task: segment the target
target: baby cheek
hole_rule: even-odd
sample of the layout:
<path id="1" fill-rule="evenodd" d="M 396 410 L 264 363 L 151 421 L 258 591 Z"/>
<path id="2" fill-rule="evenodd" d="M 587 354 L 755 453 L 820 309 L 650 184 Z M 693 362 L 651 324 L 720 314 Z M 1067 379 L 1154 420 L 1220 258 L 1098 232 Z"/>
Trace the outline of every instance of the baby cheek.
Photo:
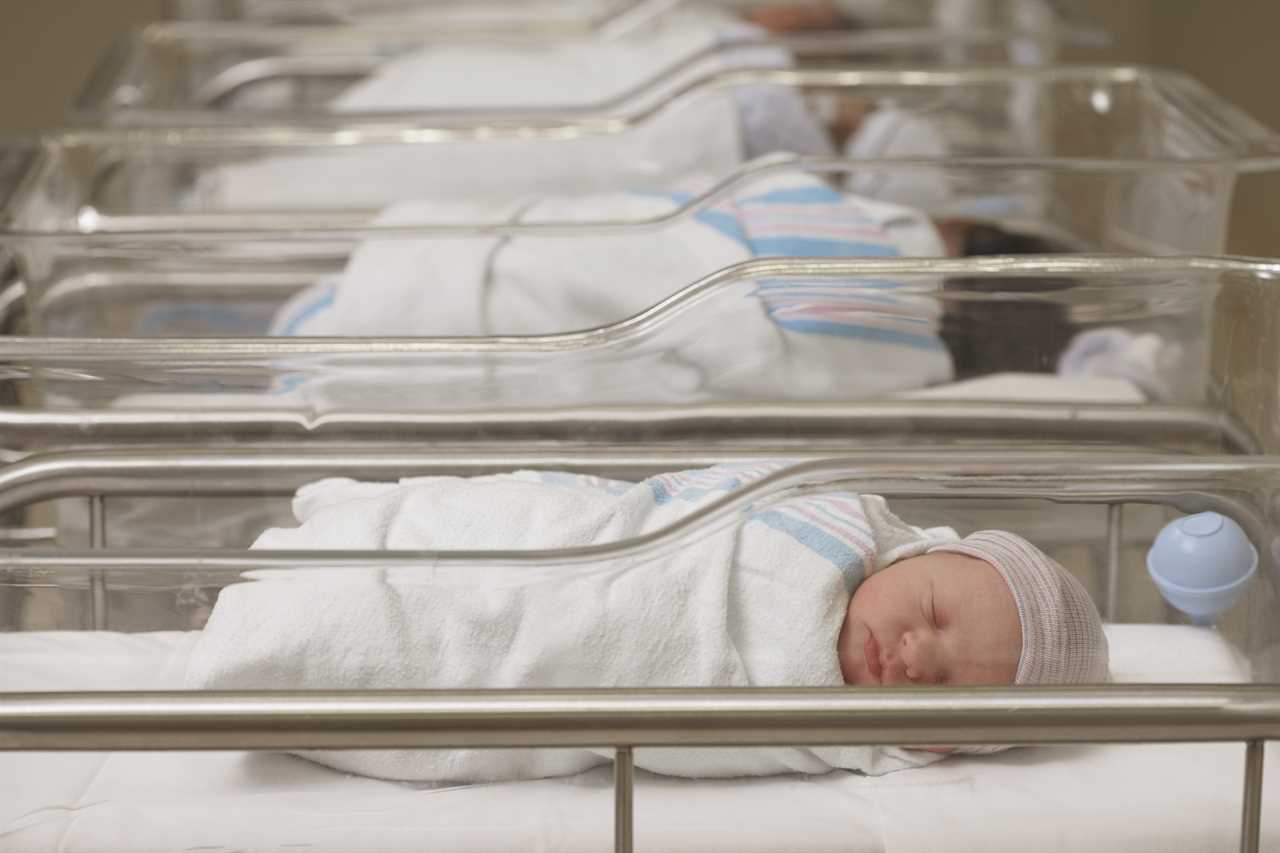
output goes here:
<path id="1" fill-rule="evenodd" d="M 885 596 L 883 590 L 884 586 L 882 573 L 877 573 L 865 579 L 854 590 L 852 601 L 852 606 L 855 610 L 866 612 L 883 609 Z"/>

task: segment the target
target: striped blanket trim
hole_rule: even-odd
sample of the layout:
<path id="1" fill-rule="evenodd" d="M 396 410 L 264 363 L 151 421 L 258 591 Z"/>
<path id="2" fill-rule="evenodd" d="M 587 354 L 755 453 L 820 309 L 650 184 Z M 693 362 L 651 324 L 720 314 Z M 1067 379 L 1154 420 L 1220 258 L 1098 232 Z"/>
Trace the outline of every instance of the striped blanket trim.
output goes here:
<path id="1" fill-rule="evenodd" d="M 725 201 L 695 214 L 694 219 L 737 242 L 754 257 L 784 256 L 807 257 L 896 257 L 902 254 L 878 219 L 855 199 L 822 184 L 805 184 Z M 780 327 L 797 334 L 822 335 L 929 351 L 943 351 L 946 347 L 934 332 L 934 305 L 891 293 L 902 285 L 881 279 L 796 282 L 782 279 L 761 282 L 752 295 L 764 304 L 767 316 Z M 680 204 L 688 203 L 694 195 L 684 192 L 644 193 Z"/>
<path id="2" fill-rule="evenodd" d="M 866 566 L 875 563 L 875 541 L 869 524 L 863 514 L 859 497 L 850 492 L 833 492 L 788 500 L 750 515 L 747 523 L 759 523 L 785 535 L 828 562 L 842 574 L 850 591 L 864 578 Z M 724 465 L 700 470 L 676 472 L 655 476 L 645 481 L 656 504 L 661 505 L 675 501 L 695 503 L 715 493 L 728 494 L 781 468 L 779 463 L 768 462 L 751 465 Z"/>

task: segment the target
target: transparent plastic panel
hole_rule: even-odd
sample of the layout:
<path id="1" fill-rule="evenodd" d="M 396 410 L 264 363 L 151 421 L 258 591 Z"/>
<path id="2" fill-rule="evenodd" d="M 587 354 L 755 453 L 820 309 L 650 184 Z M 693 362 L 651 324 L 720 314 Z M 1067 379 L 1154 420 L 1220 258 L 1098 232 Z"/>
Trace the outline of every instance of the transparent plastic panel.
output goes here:
<path id="1" fill-rule="evenodd" d="M 616 277 L 622 252 L 634 259 L 620 269 L 643 282 L 628 303 L 561 313 L 558 327 L 481 323 L 362 327 L 365 334 L 458 334 L 560 331 L 610 323 L 732 263 L 764 255 L 956 255 L 1091 251 L 1155 254 L 1221 252 L 1236 173 L 1271 166 L 1275 137 L 1181 77 L 1119 69 L 1056 69 L 1035 73 L 997 70 L 957 72 L 790 72 L 770 84 L 705 88 L 631 124 L 525 123 L 512 119 L 407 130 L 373 126 L 343 130 L 215 128 L 174 131 L 83 131 L 5 148 L 0 173 L 5 201 L 0 240 L 13 255 L 0 304 L 4 328 L 13 329 L 30 296 L 32 330 L 48 334 L 163 336 L 257 335 L 276 326 L 285 303 L 328 281 L 363 289 L 360 266 L 406 270 L 395 258 L 420 254 L 426 275 L 456 283 L 460 293 L 533 288 L 572 262 L 583 279 Z M 846 157 L 795 153 L 805 147 L 777 133 L 762 141 L 768 155 L 744 162 L 735 120 L 691 144 L 670 145 L 666 134 L 686 119 L 712 123 L 742 86 L 811 101 Z M 822 224 L 795 220 L 810 209 L 783 209 L 796 198 L 851 227 L 865 215 L 881 233 L 875 239 L 830 239 Z M 681 243 L 681 253 L 647 251 L 646 241 L 667 247 Z M 1018 94 L 1030 86 L 1040 94 L 1029 103 Z"/>
<path id="2" fill-rule="evenodd" d="M 934 25 L 953 28 L 1011 25 L 1040 32 L 1058 33 L 1093 42 L 1103 38 L 1096 27 L 1090 26 L 1070 0 L 886 0 L 838 0 L 834 2 L 764 2 L 757 0 L 535 0 L 529 3 L 506 0 L 470 0 L 464 4 L 432 0 L 331 0 L 321 3 L 304 0 L 168 0 L 169 17 L 189 21 L 249 21 L 280 24 L 343 24 L 394 23 L 402 27 L 415 24 L 429 25 L 453 36 L 501 33 L 533 38 L 552 38 L 572 34 L 616 38 L 638 27 L 695 9 L 721 11 L 797 29 Z"/>
<path id="3" fill-rule="evenodd" d="M 1277 465 L 1261 457 L 1197 459 L 1065 456 L 1026 451 L 1007 454 L 902 451 L 891 458 L 870 456 L 791 462 L 752 460 L 672 472 L 656 463 L 590 464 L 512 473 L 499 464 L 473 466 L 470 478 L 439 476 L 458 467 L 401 457 L 401 475 L 357 473 L 350 464 L 314 458 L 306 487 L 261 482 L 252 500 L 265 509 L 283 497 L 285 509 L 244 527 L 239 539 L 219 551 L 183 549 L 166 542 L 142 542 L 122 550 L 100 532 L 90 534 L 94 547 L 32 547 L 10 553 L 3 570 L 8 632 L 42 628 L 73 631 L 93 622 L 127 632 L 203 627 L 219 590 L 229 584 L 313 583 L 320 587 L 369 576 L 387 583 L 441 584 L 443 595 L 530 588 L 568 581 L 662 571 L 699 552 L 713 574 L 718 560 L 750 560 L 750 555 L 704 551 L 727 535 L 741 551 L 757 523 L 784 535 L 775 542 L 767 535 L 754 544 L 773 560 L 795 545 L 793 560 L 824 559 L 857 585 L 920 549 L 893 550 L 912 538 L 938 545 L 978 530 L 1006 530 L 1032 542 L 1082 583 L 1109 622 L 1214 625 L 1249 663 L 1255 681 L 1277 680 L 1274 576 L 1272 511 Z M 1256 552 L 1257 566 L 1235 565 L 1227 531 L 1186 545 L 1198 563 L 1180 587 L 1170 580 L 1184 569 L 1144 558 L 1163 527 L 1203 511 L 1234 519 L 1235 533 Z M 138 474 L 129 488 L 120 487 L 126 477 L 86 479 L 63 488 L 84 496 L 219 493 L 227 484 L 193 477 L 180 487 Z M 483 512 L 468 501 L 504 500 L 514 516 L 478 526 L 459 526 L 453 515 Z M 1179 598 L 1199 575 L 1218 580 L 1234 571 L 1250 582 L 1227 596 L 1216 583 L 1199 599 Z M 539 499 L 546 511 L 572 510 L 555 524 L 531 526 Z M 6 488 L 5 508 L 38 507 L 22 489 Z M 593 532 L 578 531 L 572 513 L 612 520 Z M 827 514 L 827 541 L 800 522 Z M 881 517 L 877 504 L 856 496 L 883 495 L 896 515 Z M 380 687 L 426 687 L 422 684 L 380 683 Z M 294 687 L 337 688 L 342 684 L 318 683 Z M 438 518 L 414 514 L 432 505 Z M 554 687 L 533 682 L 495 686 Z M 370 677 L 395 680 L 394 670 Z M 840 512 L 833 501 L 849 499 Z"/>
<path id="4" fill-rule="evenodd" d="M 417 22 L 447 28 L 452 32 L 517 32 L 532 30 L 545 37 L 592 32 L 594 28 L 618 17 L 632 17 L 626 13 L 636 4 L 629 0 L 535 0 L 519 3 L 503 0 L 460 3 L 410 0 L 357 0 L 356 4 L 297 2 L 286 0 L 282 2 L 238 2 L 174 0 L 166 3 L 169 18 L 194 21 L 241 21 L 294 25 L 382 23 L 389 22 L 404 26 Z M 639 11 L 645 19 L 661 14 L 663 4 L 642 4 Z"/>
<path id="5" fill-rule="evenodd" d="M 283 529 L 223 551 L 33 549 L 9 556 L 0 571 L 1 722 L 29 690 L 84 702 L 79 737 L 130 737 L 147 752 L 5 751 L 0 814 L 7 850 L 42 850 L 55 837 L 92 851 L 132 847 L 304 845 L 324 849 L 404 850 L 426 838 L 471 850 L 555 836 L 563 849 L 605 848 L 611 835 L 610 746 L 628 736 L 593 717 L 598 746 L 562 740 L 537 751 L 512 734 L 500 749 L 415 749 L 387 734 L 380 749 L 316 749 L 317 717 L 351 719 L 340 738 L 387 730 L 366 713 L 378 703 L 384 717 L 415 702 L 485 701 L 488 723 L 455 714 L 450 731 L 472 744 L 519 687 L 606 688 L 593 696 L 618 714 L 646 698 L 625 688 L 679 684 L 724 688 L 736 677 L 715 662 L 729 648 L 747 687 L 810 683 L 788 665 L 788 654 L 816 642 L 839 688 L 849 647 L 852 687 L 823 695 L 831 702 L 872 689 L 879 701 L 963 703 L 981 695 L 970 685 L 912 686 L 890 651 L 877 670 L 867 649 L 896 647 L 900 624 L 879 621 L 921 557 L 892 558 L 875 494 L 921 539 L 993 529 L 1027 537 L 1035 560 L 1057 561 L 1104 617 L 1111 687 L 1074 704 L 1066 694 L 1028 694 L 1065 708 L 1059 720 L 1109 719 L 1125 701 L 1162 703 L 1165 726 L 1180 713 L 1160 685 L 1254 686 L 1264 704 L 1280 676 L 1274 541 L 1279 470 L 1270 459 L 1154 459 L 935 453 L 700 470 L 568 468 L 516 474 L 496 465 L 485 480 L 366 478 L 377 482 L 328 481 L 303 491 Z M 1095 849 L 1122 834 L 1165 849 L 1231 850 L 1239 846 L 1242 749 L 1240 743 L 1033 745 L 996 753 L 906 751 L 887 745 L 803 748 L 781 734 L 772 746 L 757 732 L 752 747 L 636 747 L 635 840 L 661 849 L 734 847 L 748 831 L 757 850 L 791 849 L 798 836 L 817 849 L 875 848 L 889 833 L 931 850 L 938 825 L 956 824 L 950 840 L 984 846 L 999 819 L 1001 840 L 1058 839 L 1064 849 Z M 1210 537 L 1188 582 L 1244 579 L 1205 616 L 1144 561 L 1163 527 L 1208 512 L 1232 520 L 1256 556 L 1256 566 L 1241 566 L 1227 542 Z M 912 600 L 912 618 L 965 630 L 966 591 L 1003 580 L 1004 551 L 946 567 L 928 602 Z M 322 707 L 286 748 L 280 727 L 261 723 L 259 747 L 186 751 L 246 735 L 245 716 L 321 700 L 315 689 L 361 687 Z M 449 523 L 480 492 L 513 487 L 488 526 Z M 121 689 L 178 693 L 145 693 L 146 713 L 130 724 L 102 722 Z M 555 692 L 539 694 L 546 731 L 592 714 L 590 704 L 557 706 Z M 209 675 L 260 682 L 232 695 L 192 692 Z M 199 699 L 214 727 L 193 735 L 183 701 Z M 387 693 L 386 688 L 484 686 L 498 693 Z M 1202 692 L 1184 706 L 1186 715 L 1245 694 Z M 784 764 L 794 756 L 862 765 L 856 771 Z M 812 533 L 818 518 L 827 537 L 860 543 L 856 559 Z M 387 550 L 326 550 L 368 536 L 380 537 Z M 541 497 L 540 521 L 510 514 L 522 499 Z M 584 537 L 576 526 L 602 512 L 615 522 Z M 1264 845 L 1275 824 L 1275 798 L 1262 798 Z M 526 630 L 484 630 L 508 609 Z M 986 742 L 997 745 L 1019 718 L 1008 715 Z M 710 694 L 769 703 L 770 692 Z M 868 529 L 846 526 L 869 511 L 876 517 Z M 624 643 L 628 629 L 666 624 Z M 574 517 L 546 523 L 569 502 Z M 863 576 L 881 554 L 889 565 Z"/>
<path id="6" fill-rule="evenodd" d="M 392 202 L 467 199 L 471 206 L 419 215 L 419 222 L 510 222 L 528 200 L 622 191 L 705 192 L 709 186 L 780 167 L 780 156 L 855 159 L 862 175 L 850 189 L 877 199 L 923 207 L 963 206 L 982 185 L 982 171 L 1113 173 L 1122 194 L 1169 207 L 1203 196 L 1224 205 L 1238 171 L 1274 167 L 1280 146 L 1275 135 L 1188 79 L 1164 72 L 1111 68 L 991 69 L 952 70 L 776 69 L 728 71 L 704 78 L 671 97 L 640 97 L 609 113 L 405 115 L 372 122 L 331 121 L 286 127 L 232 126 L 159 130 L 81 130 L 6 149 L 6 231 L 86 234 L 191 229 L 338 228 L 364 225 Z M 556 221 L 647 218 L 562 211 Z M 1023 190 L 1047 205 L 1058 199 L 1030 185 Z"/>
<path id="7" fill-rule="evenodd" d="M 1264 361 L 1249 370 L 1217 373 L 1217 363 L 1271 340 L 1265 328 L 1250 342 L 1237 334 L 1242 323 L 1266 323 L 1266 314 L 1239 317 L 1226 293 L 1270 294 L 1271 265 L 1229 260 L 1043 257 L 939 260 L 801 259 L 758 260 L 727 267 L 611 323 L 575 331 L 489 336 L 408 338 L 108 339 L 6 339 L 3 345 L 13 400 L 71 411 L 113 409 L 127 400 L 217 405 L 221 402 L 322 414 L 369 407 L 372 412 L 560 411 L 575 407 L 764 403 L 849 403 L 888 399 L 944 397 L 982 399 L 984 386 L 1001 400 L 996 380 L 1003 374 L 1038 374 L 1049 400 L 1090 400 L 1088 390 L 1072 391 L 1072 380 L 1099 379 L 1099 402 L 1214 406 L 1226 396 L 1262 394 Z"/>
<path id="8" fill-rule="evenodd" d="M 47 335 L 98 337 L 351 336 L 480 336 L 549 334 L 613 325 L 659 304 L 696 282 L 756 259 L 793 257 L 966 257 L 1111 251 L 1196 253 L 1220 250 L 1230 178 L 1210 168 L 1087 172 L 1061 168 L 903 167 L 832 161 L 764 167 L 722 185 L 702 184 L 703 191 L 627 191 L 576 197 L 559 195 L 525 202 L 502 223 L 452 222 L 451 217 L 476 217 L 476 204 L 445 200 L 398 203 L 366 228 L 287 230 L 278 216 L 272 228 L 256 233 L 182 232 L 10 238 L 16 254 L 0 325 Z M 945 189 L 942 196 L 917 207 L 874 197 L 902 193 L 919 178 Z M 567 217 L 602 217 L 576 223 Z"/>
<path id="9" fill-rule="evenodd" d="M 7 430 L 14 452 L 46 444 L 225 438 L 342 438 L 453 441 L 676 441 L 694 437 L 788 442 L 785 422 L 750 414 L 798 420 L 794 440 L 904 441 L 1098 441 L 1115 446 L 1262 452 L 1276 443 L 1272 313 L 1263 308 L 1275 301 L 1272 264 L 1217 259 L 1091 258 L 1077 256 L 943 260 L 760 260 L 718 272 L 631 316 L 596 328 L 552 334 L 426 338 L 7 339 L 2 342 L 12 419 Z"/>
<path id="10" fill-rule="evenodd" d="M 9 403 L 1 412 L 9 464 L 0 477 L 30 501 L 75 496 L 85 483 L 108 483 L 112 523 L 106 540 L 121 548 L 154 541 L 177 547 L 234 544 L 286 506 L 246 511 L 234 498 L 271 486 L 280 498 L 336 465 L 356 479 L 402 476 L 404 466 L 466 476 L 498 467 L 587 467 L 623 478 L 658 464 L 674 469 L 766 458 L 795 460 L 851 452 L 891 453 L 921 448 L 1203 455 L 1268 453 L 1276 445 L 1273 312 L 1275 266 L 1223 259 L 1076 257 L 935 261 L 757 261 L 708 278 L 641 314 L 606 327 L 553 335 L 457 338 L 7 339 L 0 341 Z M 13 527 L 54 530 L 58 543 L 84 542 L 93 517 L 81 499 L 60 506 L 56 519 L 20 517 Z M 210 489 L 188 495 L 192 481 Z"/>
<path id="11" fill-rule="evenodd" d="M 755 542 L 768 554 L 798 545 L 837 567 L 846 580 L 865 569 L 867 577 L 921 550 L 896 548 L 913 539 L 938 545 L 983 529 L 1009 531 L 1033 543 L 1082 584 L 1108 622 L 1212 625 L 1230 639 L 1261 681 L 1277 680 L 1280 633 L 1267 615 L 1275 606 L 1272 505 L 1279 467 L 1266 457 L 1187 457 L 938 450 L 795 460 L 742 459 L 676 470 L 657 460 L 585 460 L 516 471 L 499 460 L 443 460 L 430 454 L 353 449 L 346 459 L 322 452 L 281 454 L 282 477 L 250 484 L 247 467 L 224 466 L 221 475 L 201 471 L 217 450 L 156 453 L 153 467 L 76 477 L 73 454 L 50 455 L 42 471 L 31 465 L 22 483 L 7 477 L 2 501 L 5 512 L 47 513 L 42 497 L 52 492 L 95 505 L 86 534 L 58 548 L 35 544 L 8 552 L 3 574 L 8 616 L 4 630 L 76 630 L 95 621 L 89 605 L 105 590 L 105 619 L 116 630 L 132 632 L 202 627 L 219 589 L 231 583 L 290 580 L 320 584 L 369 577 L 463 589 L 514 588 L 662 568 L 726 535 L 738 542 L 758 523 L 785 534 L 779 543 Z M 258 514 L 216 550 L 199 541 L 201 524 L 180 522 L 126 545 L 112 541 L 110 520 L 130 513 L 138 496 L 231 497 Z M 1207 512 L 1231 519 L 1236 529 L 1185 543 L 1196 564 L 1190 569 L 1148 555 L 1161 530 L 1176 520 Z M 485 513 L 475 500 L 505 501 L 513 519 L 461 526 L 454 515 Z M 1203 598 L 1177 597 L 1198 578 L 1223 579 L 1233 571 L 1250 581 L 1229 595 L 1219 594 L 1226 584 L 1207 585 Z M 826 513 L 833 521 L 825 541 L 798 520 Z M 1234 565 L 1233 535 L 1256 552 L 1257 565 Z M 582 531 L 572 511 L 611 520 L 604 528 Z M 535 524 L 540 499 L 547 511 L 572 510 L 553 525 Z M 882 517 L 878 504 L 856 497 L 882 495 L 894 515 Z M 163 476 L 173 462 L 186 467 L 185 479 Z M 143 460 L 147 451 L 120 451 L 118 460 Z M 169 597 L 193 608 L 181 617 Z M 839 512 L 832 501 L 853 495 Z M 432 505 L 438 518 L 418 513 Z"/>
<path id="12" fill-rule="evenodd" d="M 872 28 L 772 32 L 732 13 L 686 8 L 613 39 L 579 38 L 532 44 L 509 36 L 462 40 L 442 37 L 441 30 L 377 27 L 233 29 L 225 25 L 154 24 L 121 39 L 103 58 L 71 108 L 77 122 L 121 124 L 376 121 L 394 115 L 448 111 L 604 113 L 640 100 L 656 101 L 728 70 L 754 68 L 1043 64 L 1052 53 L 1043 36 L 1025 31 L 986 28 Z M 762 98 L 755 103 L 741 99 L 743 111 L 781 107 Z M 784 14 L 772 22 L 775 30 L 792 20 Z"/>

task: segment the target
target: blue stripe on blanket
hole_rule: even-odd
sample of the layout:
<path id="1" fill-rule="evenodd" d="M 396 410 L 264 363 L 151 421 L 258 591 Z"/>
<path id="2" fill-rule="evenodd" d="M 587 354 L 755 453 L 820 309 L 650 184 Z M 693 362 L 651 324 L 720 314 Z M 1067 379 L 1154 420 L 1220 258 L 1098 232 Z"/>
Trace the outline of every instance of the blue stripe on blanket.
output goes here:
<path id="1" fill-rule="evenodd" d="M 731 492 L 743 486 L 747 482 L 739 478 L 733 478 L 708 486 L 689 486 L 672 491 L 670 486 L 659 478 L 654 478 L 646 481 L 652 493 L 655 504 L 662 505 L 677 500 L 688 502 L 695 502 L 708 495 L 717 492 Z"/>
<path id="2" fill-rule="evenodd" d="M 707 225 L 722 234 L 750 249 L 752 245 L 748 235 L 743 231 L 739 219 L 733 215 L 722 211 L 712 210 L 703 210 L 694 215 L 694 219 Z"/>
<path id="3" fill-rule="evenodd" d="M 809 289 L 820 289 L 828 292 L 837 291 L 848 291 L 854 293 L 863 293 L 870 291 L 902 290 L 907 286 L 906 282 L 899 280 L 891 280 L 859 277 L 853 280 L 834 278 L 768 278 L 757 280 L 757 293 L 764 294 L 772 289 L 789 293 Z M 899 301 L 902 297 L 893 297 L 894 301 Z"/>
<path id="4" fill-rule="evenodd" d="M 756 257 L 777 256 L 824 257 L 897 257 L 901 254 L 896 246 L 886 243 L 799 236 L 765 236 L 753 234 L 749 227 L 745 227 L 739 217 L 723 210 L 709 209 L 694 214 L 693 219 L 741 244 Z M 735 204 L 742 206 L 766 207 L 772 205 L 832 205 L 848 201 L 842 194 L 826 186 L 806 186 L 780 189 L 737 200 Z M 850 205 L 829 217 L 833 224 L 847 225 L 851 222 L 864 223 L 873 220 Z M 632 191 L 634 195 L 667 199 L 678 205 L 686 204 L 695 197 L 690 192 Z M 803 227 L 804 221 L 792 215 L 793 225 Z M 780 223 L 774 222 L 760 230 L 778 229 Z M 780 215 L 786 221 L 786 213 Z"/>
<path id="5" fill-rule="evenodd" d="M 943 351 L 945 347 L 934 331 L 935 319 L 929 305 L 922 305 L 890 292 L 903 287 L 903 283 L 881 279 L 860 279 L 849 281 L 826 279 L 793 280 L 767 279 L 759 281 L 753 294 L 764 303 L 767 316 L 779 327 L 795 333 L 833 336 L 932 351 Z"/>
<path id="6" fill-rule="evenodd" d="M 707 226 L 751 250 L 751 244 L 737 217 L 728 212 L 712 209 L 705 209 L 694 214 L 693 219 Z M 632 190 L 629 194 L 645 197 L 652 197 L 666 199 L 677 205 L 685 205 L 694 198 L 693 193 L 682 191 L 666 191 Z"/>
<path id="7" fill-rule="evenodd" d="M 766 462 L 753 464 L 743 463 L 719 465 L 707 469 L 658 475 L 645 481 L 652 494 L 655 504 L 662 505 L 675 500 L 694 502 L 712 493 L 728 493 L 779 469 L 779 463 Z"/>
<path id="8" fill-rule="evenodd" d="M 931 335 L 915 334 L 907 332 L 864 325 L 825 320 L 805 319 L 781 319 L 773 317 L 773 321 L 779 326 L 793 332 L 808 334 L 826 335 L 852 339 L 858 339 L 891 345 L 923 350 L 944 351 L 945 347 L 940 339 Z"/>
<path id="9" fill-rule="evenodd" d="M 287 322 L 277 336 L 294 336 L 303 323 L 332 306 L 336 295 L 336 283 L 330 283 L 314 301 L 304 304 Z"/>
<path id="10" fill-rule="evenodd" d="M 771 528 L 790 536 L 795 541 L 829 562 L 841 572 L 848 589 L 852 590 L 863 578 L 865 569 L 861 556 L 849 545 L 835 536 L 804 520 L 777 510 L 767 510 L 751 516 L 751 520 L 760 522 Z"/>
<path id="11" fill-rule="evenodd" d="M 139 330 L 147 333 L 168 332 L 174 324 L 189 325 L 196 323 L 206 326 L 216 326 L 223 332 L 254 334 L 261 330 L 261 320 L 251 317 L 246 317 L 240 310 L 214 304 L 199 303 L 187 305 L 157 307 L 146 314 L 138 323 Z"/>
<path id="12" fill-rule="evenodd" d="M 846 292 L 830 289 L 810 289 L 801 285 L 793 290 L 767 292 L 764 288 L 758 288 L 753 295 L 760 297 L 772 308 L 776 310 L 801 305 L 817 304 L 838 307 L 847 302 L 857 305 L 863 303 L 888 306 L 904 306 L 903 300 L 896 296 L 862 292 L 855 287 L 850 287 Z M 896 320 L 908 322 L 926 322 L 925 318 L 916 317 L 900 314 L 889 314 Z"/>
<path id="13" fill-rule="evenodd" d="M 572 489 L 587 487 L 600 489 L 613 496 L 621 495 L 630 489 L 632 484 L 627 482 L 610 480 L 596 476 L 554 471 L 536 471 L 539 481 L 546 485 Z"/>
<path id="14" fill-rule="evenodd" d="M 306 374 L 296 373 L 275 379 L 269 394 L 276 395 L 286 394 L 300 387 L 306 380 Z"/>

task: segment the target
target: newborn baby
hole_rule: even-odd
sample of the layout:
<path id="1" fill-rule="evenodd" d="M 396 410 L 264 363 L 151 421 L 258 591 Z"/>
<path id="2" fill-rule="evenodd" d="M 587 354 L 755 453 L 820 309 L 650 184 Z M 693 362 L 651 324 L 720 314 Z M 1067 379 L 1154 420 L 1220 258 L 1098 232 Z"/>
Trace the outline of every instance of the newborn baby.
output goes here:
<path id="1" fill-rule="evenodd" d="M 774 152 L 827 155 L 834 152 L 825 128 L 793 87 L 743 84 L 675 97 L 705 77 L 744 68 L 785 69 L 793 65 L 788 51 L 757 39 L 764 34 L 727 11 L 697 5 L 677 9 L 627 38 L 518 43 L 434 42 L 421 49 L 395 57 L 327 103 L 328 113 L 352 117 L 358 126 L 392 111 L 428 115 L 463 110 L 440 120 L 455 123 L 468 111 L 514 114 L 555 130 L 560 121 L 580 121 L 582 112 L 641 113 L 625 130 L 600 132 L 597 120 L 586 133 L 510 134 L 499 119 L 496 132 L 404 144 L 364 144 L 333 150 L 308 145 L 263 149 L 266 155 L 229 161 L 204 171 L 187 203 L 193 207 L 282 211 L 292 208 L 377 207 L 405 198 L 516 200 L 528 194 L 583 193 L 641 184 L 662 186 L 693 174 L 727 175 L 746 161 Z M 268 89 L 261 108 L 288 110 Z M 644 86 L 638 101 L 627 99 L 629 91 Z M 714 48 L 729 42 L 745 44 L 729 51 Z M 675 108 L 654 109 L 663 100 L 675 100 Z M 623 106 L 602 107 L 620 98 Z"/>
<path id="2" fill-rule="evenodd" d="M 267 530 L 254 547 L 279 549 L 551 551 L 543 563 L 506 565 L 486 558 L 451 566 L 425 555 L 420 565 L 383 570 L 271 571 L 223 589 L 189 662 L 187 686 L 200 689 L 437 689 L 665 687 L 829 687 L 841 685 L 1082 683 L 1106 680 L 1107 651 L 1097 612 L 1079 582 L 1036 548 L 1013 534 L 989 530 L 961 539 L 948 528 L 921 529 L 896 518 L 882 498 L 845 491 L 799 492 L 767 478 L 788 476 L 779 464 L 763 463 L 669 473 L 634 483 L 556 472 L 522 472 L 475 478 L 428 477 L 387 484 L 327 480 L 302 488 L 293 504 L 299 527 Z M 306 753 L 307 757 L 349 772 L 412 781 L 493 781 L 573 774 L 608 761 L 613 753 L 605 749 L 352 751 Z M 691 777 L 813 773 L 847 769 L 876 774 L 931 762 L 940 756 L 917 751 L 866 747 L 773 747 L 732 749 L 640 749 L 636 765 L 654 772 Z M 564 549 L 608 545 L 588 561 L 567 559 Z M 653 544 L 640 552 L 615 544 L 639 537 Z"/>
<path id="3" fill-rule="evenodd" d="M 981 531 L 959 541 L 936 546 L 926 554 L 899 561 L 865 581 L 852 596 L 838 641 L 841 672 L 847 684 L 1068 684 L 1106 681 L 1107 675 L 1107 646 L 1097 611 L 1084 588 L 1058 564 L 1021 537 L 1002 531 Z"/>

